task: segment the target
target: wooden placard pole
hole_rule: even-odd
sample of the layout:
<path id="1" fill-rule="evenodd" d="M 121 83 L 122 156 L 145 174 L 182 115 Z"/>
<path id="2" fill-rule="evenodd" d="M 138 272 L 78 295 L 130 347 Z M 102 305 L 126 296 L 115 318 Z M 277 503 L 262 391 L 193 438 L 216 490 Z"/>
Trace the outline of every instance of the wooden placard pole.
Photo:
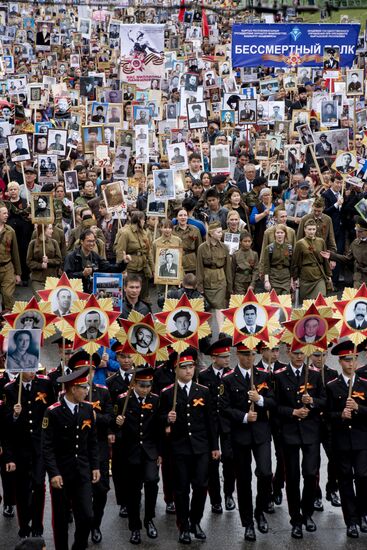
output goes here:
<path id="1" fill-rule="evenodd" d="M 353 371 L 350 377 L 350 381 L 348 391 L 348 398 L 352 398 L 353 380 L 356 364 L 357 350 L 357 344 L 354 344 L 353 357 Z"/>
<path id="2" fill-rule="evenodd" d="M 324 363 L 324 353 L 322 350 L 321 355 L 321 373 L 322 383 L 325 388 L 325 380 Z"/>
<path id="3" fill-rule="evenodd" d="M 89 400 L 91 403 L 92 399 L 92 384 L 93 380 L 92 373 L 93 368 L 92 359 L 92 355 L 90 355 L 89 372 Z"/>
<path id="4" fill-rule="evenodd" d="M 307 356 L 307 359 L 305 367 L 305 375 L 304 390 L 303 394 L 306 395 L 308 394 L 307 388 L 308 388 L 309 369 L 310 356 Z"/>
<path id="5" fill-rule="evenodd" d="M 25 174 L 23 161 L 22 163 L 21 161 L 21 165 L 23 180 L 26 191 L 27 201 L 27 206 L 30 206 L 30 193 L 28 188 L 26 184 L 26 179 Z"/>
<path id="6" fill-rule="evenodd" d="M 353 100 L 354 104 L 353 121 L 353 149 L 356 150 L 356 135 L 357 131 L 356 116 L 356 96 L 354 96 Z"/>
<path id="7" fill-rule="evenodd" d="M 325 186 L 325 184 L 324 179 L 317 160 L 316 157 L 313 144 L 307 144 L 306 147 L 309 148 L 310 151 L 316 168 L 321 182 L 323 186 L 324 188 Z"/>
<path id="8" fill-rule="evenodd" d="M 133 388 L 135 380 L 135 377 L 136 373 L 134 372 L 132 376 L 125 400 L 121 414 L 122 417 L 124 417 L 126 413 L 127 405 L 128 407 L 128 402 L 130 398 Z"/>
<path id="9" fill-rule="evenodd" d="M 45 233 L 44 224 L 42 224 L 42 242 L 43 252 L 43 256 L 46 256 L 45 241 Z"/>
<path id="10" fill-rule="evenodd" d="M 18 396 L 18 400 L 17 404 L 21 404 L 22 384 L 23 380 L 23 371 L 21 371 L 19 375 L 19 381 Z"/>
<path id="11" fill-rule="evenodd" d="M 178 372 L 180 357 L 180 355 L 182 354 L 178 353 L 177 362 L 176 360 L 175 377 L 174 389 L 173 400 L 172 411 L 175 411 L 176 409 L 177 401 L 178 381 Z"/>

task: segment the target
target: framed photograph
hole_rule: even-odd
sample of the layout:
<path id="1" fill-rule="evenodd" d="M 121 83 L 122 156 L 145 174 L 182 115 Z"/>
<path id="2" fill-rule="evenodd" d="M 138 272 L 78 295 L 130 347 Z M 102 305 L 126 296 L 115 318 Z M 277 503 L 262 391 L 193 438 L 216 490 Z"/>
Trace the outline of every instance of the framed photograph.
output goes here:
<path id="1" fill-rule="evenodd" d="M 225 232 L 224 234 L 224 238 L 223 243 L 227 248 L 231 257 L 238 249 L 239 251 L 240 241 L 240 234 L 229 233 Z"/>
<path id="2" fill-rule="evenodd" d="M 96 89 L 95 84 L 94 77 L 87 77 L 84 76 L 80 77 L 80 95 L 81 97 L 85 97 L 90 101 L 94 101 L 96 98 Z"/>
<path id="3" fill-rule="evenodd" d="M 154 282 L 155 284 L 172 285 L 179 285 L 182 271 L 182 257 L 183 249 L 179 247 L 166 247 L 158 246 L 156 252 L 155 265 Z"/>
<path id="4" fill-rule="evenodd" d="M 84 38 L 88 39 L 90 38 L 91 30 L 91 23 L 92 23 L 91 19 L 87 18 L 79 18 L 78 21 L 78 31 L 82 36 Z"/>
<path id="5" fill-rule="evenodd" d="M 234 110 L 227 109 L 225 110 L 221 110 L 220 113 L 220 121 L 221 129 L 226 130 L 230 130 L 234 128 L 235 126 L 235 114 L 236 114 Z"/>
<path id="6" fill-rule="evenodd" d="M 67 130 L 60 129 L 54 130 L 56 129 L 48 129 L 47 145 L 47 149 L 48 153 L 53 153 L 59 156 L 65 156 L 66 154 Z"/>
<path id="7" fill-rule="evenodd" d="M 278 163 L 273 163 L 275 164 L 270 164 L 269 169 L 268 179 L 268 183 L 269 187 L 277 187 L 279 183 L 280 168 L 280 164 Z"/>
<path id="8" fill-rule="evenodd" d="M 367 111 L 366 109 L 362 109 L 362 110 L 356 112 L 356 124 L 357 128 L 359 131 L 363 131 L 366 128 L 367 124 Z"/>
<path id="9" fill-rule="evenodd" d="M 166 106 L 166 119 L 168 120 L 172 120 L 176 121 L 178 116 L 178 112 L 177 111 L 178 105 L 175 103 L 167 103 Z"/>
<path id="10" fill-rule="evenodd" d="M 213 145 L 210 147 L 211 157 L 211 171 L 214 173 L 230 173 L 230 160 L 229 145 Z"/>
<path id="11" fill-rule="evenodd" d="M 301 125 L 297 127 L 297 131 L 299 135 L 301 141 L 303 145 L 314 144 L 314 137 L 310 127 L 308 124 L 304 124 L 306 125 Z"/>
<path id="12" fill-rule="evenodd" d="M 149 108 L 147 107 L 143 107 L 134 105 L 133 108 L 133 118 L 135 125 L 147 125 L 150 123 L 151 117 L 151 113 Z"/>
<path id="13" fill-rule="evenodd" d="M 155 197 L 154 192 L 148 192 L 147 207 L 146 214 L 148 215 L 160 217 L 166 217 L 166 201 L 159 201 L 155 199 Z"/>
<path id="14" fill-rule="evenodd" d="M 154 330 L 151 326 L 143 323 L 137 323 L 130 328 L 127 335 L 127 339 L 130 345 L 134 348 L 136 352 L 142 355 L 151 355 L 154 353 L 156 353 L 159 343 L 157 335 Z"/>
<path id="15" fill-rule="evenodd" d="M 334 71 L 339 70 L 340 66 L 340 48 L 338 47 L 326 47 L 324 48 L 323 57 L 323 67 L 325 71 Z"/>
<path id="16" fill-rule="evenodd" d="M 283 80 L 283 84 L 286 91 L 292 91 L 296 90 L 297 86 L 296 76 L 294 75 L 288 75 L 290 76 L 285 76 Z"/>
<path id="17" fill-rule="evenodd" d="M 363 95 L 364 91 L 364 69 L 353 69 L 345 71 L 347 77 L 346 82 L 347 96 L 359 96 Z"/>
<path id="18" fill-rule="evenodd" d="M 295 144 L 293 145 L 285 145 L 284 149 L 285 155 L 285 162 L 290 173 L 294 174 L 299 165 L 301 157 L 301 144 Z"/>
<path id="19" fill-rule="evenodd" d="M 122 95 L 123 101 L 132 101 L 135 99 L 136 89 L 136 84 L 124 83 L 122 85 Z"/>
<path id="20" fill-rule="evenodd" d="M 367 221 L 367 199 L 363 198 L 354 206 L 357 211 L 362 218 L 366 221 Z"/>
<path id="21" fill-rule="evenodd" d="M 108 274 L 110 273 L 93 273 L 93 293 L 97 299 L 110 298 L 112 299 L 113 305 L 114 310 L 121 311 L 122 307 L 123 291 L 123 275 L 118 273 Z"/>
<path id="22" fill-rule="evenodd" d="M 311 213 L 312 207 L 313 201 L 314 203 L 314 199 L 308 199 L 304 200 L 300 200 L 296 201 L 294 217 L 297 218 L 301 218 L 307 214 Z"/>
<path id="23" fill-rule="evenodd" d="M 311 67 L 298 67 L 297 72 L 297 81 L 299 85 L 303 86 L 307 83 L 305 82 L 311 81 Z"/>
<path id="24" fill-rule="evenodd" d="M 91 122 L 93 123 L 102 124 L 106 123 L 108 107 L 108 103 L 105 103 L 93 102 L 91 106 Z"/>
<path id="25" fill-rule="evenodd" d="M 43 134 L 33 134 L 33 150 L 34 154 L 46 154 L 47 152 L 47 135 Z"/>
<path id="26" fill-rule="evenodd" d="M 196 73 L 186 73 L 185 77 L 184 78 L 184 89 L 187 91 L 192 91 L 196 92 L 198 87 L 199 79 L 199 75 Z"/>
<path id="27" fill-rule="evenodd" d="M 110 124 L 117 124 L 121 125 L 122 121 L 122 104 L 108 104 L 107 115 L 107 123 Z"/>
<path id="28" fill-rule="evenodd" d="M 356 170 L 357 166 L 357 160 L 355 151 L 338 151 L 334 164 L 333 163 L 332 168 L 338 171 L 342 175 L 349 175 Z"/>
<path id="29" fill-rule="evenodd" d="M 47 51 L 51 50 L 51 35 L 53 24 L 48 21 L 40 21 L 36 23 L 37 32 L 36 33 L 36 50 Z"/>
<path id="30" fill-rule="evenodd" d="M 260 82 L 260 94 L 264 96 L 264 97 L 268 97 L 279 92 L 279 83 L 278 79 L 274 78 L 276 79 L 262 80 Z"/>
<path id="31" fill-rule="evenodd" d="M 14 162 L 26 161 L 31 159 L 31 154 L 29 146 L 27 134 L 18 134 L 12 135 L 7 136 L 8 144 L 9 147 L 11 160 Z"/>
<path id="32" fill-rule="evenodd" d="M 107 184 L 102 192 L 103 196 L 106 206 L 108 212 L 114 212 L 122 209 L 125 203 L 124 196 L 124 185 L 122 181 L 116 181 Z"/>
<path id="33" fill-rule="evenodd" d="M 305 110 L 293 110 L 292 115 L 292 132 L 297 132 L 297 127 L 301 125 L 308 124 L 309 124 L 310 120 L 310 112 Z"/>
<path id="34" fill-rule="evenodd" d="M 38 181 L 41 183 L 49 183 L 47 182 L 58 183 L 58 169 L 57 171 L 58 163 L 58 156 L 53 154 L 48 155 L 38 155 Z"/>
<path id="35" fill-rule="evenodd" d="M 257 117 L 257 100 L 241 100 L 239 103 L 239 122 L 246 124 L 252 123 L 256 123 Z"/>
<path id="36" fill-rule="evenodd" d="M 175 190 L 173 174 L 173 170 L 169 169 L 169 170 L 153 170 L 154 186 L 154 194 L 156 199 L 161 200 L 171 200 L 175 199 Z"/>
<path id="37" fill-rule="evenodd" d="M 269 121 L 272 122 L 279 122 L 284 120 L 285 118 L 285 106 L 284 102 L 280 101 L 270 101 L 269 99 L 268 104 L 268 108 L 269 106 L 268 113 Z"/>
<path id="38" fill-rule="evenodd" d="M 95 152 L 95 145 L 101 145 L 104 143 L 103 126 L 99 126 L 95 125 L 96 126 L 82 126 L 82 137 L 83 143 L 84 153 L 89 154 Z"/>
<path id="39" fill-rule="evenodd" d="M 189 127 L 191 129 L 206 128 L 208 125 L 208 120 L 207 113 L 206 104 L 203 100 L 202 102 L 191 103 L 187 102 L 187 108 Z"/>
<path id="40" fill-rule="evenodd" d="M 329 127 L 333 127 L 338 126 L 339 121 L 338 116 L 338 103 L 336 99 L 332 101 L 325 101 L 321 103 L 321 116 L 320 118 L 321 126 Z"/>
<path id="41" fill-rule="evenodd" d="M 167 330 L 168 334 L 176 339 L 182 340 L 190 337 L 197 332 L 200 324 L 199 318 L 197 314 L 191 309 L 187 307 L 181 307 L 173 311 L 167 316 L 166 323 Z"/>
<path id="42" fill-rule="evenodd" d="M 31 193 L 31 215 L 32 223 L 43 224 L 49 224 L 54 222 L 53 194 L 49 193 L 37 192 L 39 193 Z"/>
<path id="43" fill-rule="evenodd" d="M 48 133 L 48 129 L 53 127 L 51 122 L 45 121 L 43 122 L 36 122 L 35 125 L 35 133 L 38 134 L 46 134 Z"/>
<path id="44" fill-rule="evenodd" d="M 82 311 L 76 318 L 75 324 L 80 338 L 86 341 L 94 341 L 99 339 L 107 332 L 109 325 L 109 320 L 106 314 L 100 309 L 90 307 Z"/>
<path id="45" fill-rule="evenodd" d="M 184 170 L 188 169 L 188 161 L 187 152 L 186 148 L 185 143 L 179 143 L 175 144 L 167 144 L 167 150 L 168 158 L 170 166 L 175 170 Z"/>
<path id="46" fill-rule="evenodd" d="M 259 160 L 267 160 L 269 157 L 269 141 L 265 139 L 257 139 L 255 143 L 255 157 Z"/>
<path id="47" fill-rule="evenodd" d="M 8 351 L 6 361 L 6 370 L 12 373 L 29 372 L 36 372 L 39 367 L 40 357 L 41 339 L 42 331 L 39 329 L 18 329 L 14 330 L 10 330 L 8 336 Z"/>
<path id="48" fill-rule="evenodd" d="M 65 191 L 68 193 L 75 193 L 79 192 L 79 188 L 78 181 L 77 172 L 74 170 L 64 171 L 64 179 Z"/>
<path id="49" fill-rule="evenodd" d="M 237 329 L 244 334 L 258 334 L 263 331 L 267 324 L 268 316 L 265 308 L 257 303 L 249 302 L 242 307 L 238 309 L 234 317 L 234 323 Z"/>

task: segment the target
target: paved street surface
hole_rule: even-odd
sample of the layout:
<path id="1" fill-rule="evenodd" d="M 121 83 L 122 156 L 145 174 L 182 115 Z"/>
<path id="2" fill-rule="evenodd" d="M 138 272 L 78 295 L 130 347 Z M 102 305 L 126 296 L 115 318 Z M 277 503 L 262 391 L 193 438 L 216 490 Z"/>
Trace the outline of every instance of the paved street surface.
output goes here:
<path id="1" fill-rule="evenodd" d="M 365 550 L 367 546 L 367 534 L 361 534 L 359 539 L 348 539 L 340 508 L 334 508 L 324 500 L 325 512 L 315 512 L 313 517 L 318 527 L 317 533 L 304 533 L 304 539 L 298 542 L 291 538 L 285 493 L 283 502 L 274 515 L 266 515 L 270 526 L 268 535 L 257 533 L 257 543 L 244 542 L 244 531 L 240 522 L 238 511 L 224 512 L 222 516 L 212 514 L 208 501 L 201 525 L 207 535 L 207 542 L 203 543 L 193 540 L 192 548 L 206 547 L 215 550 L 239 549 L 244 547 L 265 550 L 278 548 L 283 550 L 292 549 L 302 550 L 349 549 Z M 111 479 L 111 489 L 102 525 L 103 541 L 98 545 L 90 544 L 90 548 L 104 550 L 118 550 L 133 547 L 129 542 L 130 533 L 126 519 L 118 517 L 119 508 L 115 504 L 113 485 Z M 141 549 L 172 550 L 184 547 L 177 542 L 178 534 L 175 523 L 175 517 L 166 515 L 162 491 L 160 486 L 155 523 L 159 533 L 158 540 L 149 540 L 143 529 Z M 0 512 L 0 550 L 12 550 L 19 539 L 17 535 L 18 529 L 16 519 L 5 519 Z M 47 370 L 57 365 L 57 347 L 46 342 L 41 360 Z M 54 548 L 52 535 L 50 498 L 47 489 L 47 497 L 45 513 L 45 537 L 48 550 Z M 28 300 L 31 296 L 30 289 L 17 288 L 15 300 Z M 323 491 L 325 484 L 325 455 L 323 456 L 321 476 Z M 328 365 L 337 367 L 335 357 L 329 356 Z M 70 540 L 71 542 L 74 525 L 70 525 Z M 254 482 L 254 493 L 256 494 L 256 482 Z M 281 360 L 286 360 L 282 355 Z M 362 364 L 365 359 L 364 354 Z"/>

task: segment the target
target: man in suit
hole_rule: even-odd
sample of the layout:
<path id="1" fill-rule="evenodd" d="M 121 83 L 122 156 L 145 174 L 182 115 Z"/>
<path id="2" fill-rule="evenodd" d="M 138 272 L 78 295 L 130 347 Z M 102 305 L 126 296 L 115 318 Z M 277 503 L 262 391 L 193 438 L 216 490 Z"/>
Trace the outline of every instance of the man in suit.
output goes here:
<path id="1" fill-rule="evenodd" d="M 176 338 L 187 338 L 193 334 L 189 329 L 191 322 L 191 315 L 189 311 L 185 310 L 180 310 L 173 316 L 173 320 L 176 326 L 176 330 L 170 334 Z"/>
<path id="2" fill-rule="evenodd" d="M 302 341 L 308 343 L 314 343 L 321 338 L 322 335 L 318 334 L 320 326 L 320 320 L 315 317 L 310 317 L 305 320 L 303 326 L 303 334 L 300 339 Z"/>
<path id="3" fill-rule="evenodd" d="M 354 318 L 350 320 L 347 320 L 348 325 L 352 328 L 359 330 L 365 330 L 367 327 L 367 321 L 366 317 L 367 313 L 367 301 L 357 301 L 354 307 Z"/>
<path id="4" fill-rule="evenodd" d="M 206 118 L 201 115 L 201 106 L 198 104 L 194 104 L 192 107 L 192 111 L 194 115 L 189 121 L 191 124 L 194 123 L 205 122 L 206 120 Z"/>
<path id="5" fill-rule="evenodd" d="M 319 157 L 324 157 L 332 155 L 332 147 L 331 143 L 327 141 L 327 135 L 324 133 L 322 133 L 319 138 L 321 142 L 317 144 L 315 148 L 316 156 Z"/>
<path id="6" fill-rule="evenodd" d="M 341 164 L 336 165 L 336 167 L 337 171 L 343 174 L 347 174 L 350 172 L 354 170 L 352 163 L 352 156 L 350 153 L 346 153 L 342 155 Z"/>
<path id="7" fill-rule="evenodd" d="M 15 139 L 16 149 L 14 149 L 11 153 L 12 157 L 22 156 L 27 155 L 29 155 L 29 151 L 25 148 L 23 146 L 23 139 L 19 137 L 20 138 Z"/>
<path id="8" fill-rule="evenodd" d="M 93 310 L 86 313 L 85 319 L 84 321 L 86 330 L 82 333 L 80 335 L 83 339 L 88 340 L 95 340 L 101 337 L 103 333 L 99 329 L 101 325 L 101 316 L 99 312 Z"/>
<path id="9" fill-rule="evenodd" d="M 238 364 L 234 370 L 224 376 L 223 381 L 224 388 L 220 400 L 220 415 L 227 424 L 232 441 L 234 468 L 236 479 L 239 511 L 242 524 L 245 529 L 245 541 L 255 541 L 254 516 L 260 533 L 268 533 L 268 524 L 264 514 L 271 499 L 271 434 L 268 411 L 274 409 L 276 405 L 269 375 L 253 366 L 256 352 L 247 348 L 242 344 L 238 344 L 237 349 Z M 254 511 L 251 485 L 252 477 L 252 471 L 251 466 L 253 454 L 256 464 L 257 487 L 256 506 Z"/>
<path id="10" fill-rule="evenodd" d="M 278 159 L 279 157 L 280 151 L 277 147 L 277 140 L 276 138 L 272 138 L 270 142 L 269 155 L 270 159 L 274 157 Z"/>
<path id="11" fill-rule="evenodd" d="M 343 223 L 348 201 L 348 198 L 344 199 L 341 193 L 343 182 L 342 176 L 338 175 L 334 175 L 331 179 L 331 183 L 329 189 L 323 193 L 322 197 L 324 200 L 324 214 L 330 217 L 332 222 L 336 245 L 336 252 L 339 254 L 344 254 L 345 249 L 346 230 Z M 339 286 L 340 265 L 338 262 L 333 270 L 332 278 L 335 287 Z"/>
<path id="12" fill-rule="evenodd" d="M 256 334 L 261 331 L 265 327 L 256 324 L 257 316 L 257 307 L 253 304 L 248 304 L 243 309 L 243 313 L 245 324 L 242 328 L 238 329 L 245 334 Z"/>
<path id="13" fill-rule="evenodd" d="M 50 34 L 49 29 L 47 24 L 42 24 L 41 29 L 41 30 L 37 32 L 36 37 L 36 45 L 39 46 L 50 46 Z"/>
<path id="14" fill-rule="evenodd" d="M 153 353 L 155 350 L 155 336 L 153 331 L 149 327 L 142 325 L 138 325 L 135 329 L 133 336 L 134 340 L 135 341 L 131 340 L 131 345 L 135 348 L 137 352 L 144 355 Z"/>
<path id="15" fill-rule="evenodd" d="M 240 122 L 251 122 L 256 120 L 256 115 L 255 111 L 250 108 L 251 104 L 247 101 L 244 102 L 244 107 L 240 112 Z"/>
<path id="16" fill-rule="evenodd" d="M 209 389 L 212 399 L 214 420 L 217 432 L 220 439 L 220 443 L 222 454 L 221 459 L 223 467 L 223 485 L 225 508 L 228 512 L 235 509 L 235 503 L 233 497 L 235 481 L 231 441 L 228 423 L 219 415 L 219 407 L 221 396 L 224 390 L 223 378 L 230 370 L 231 338 L 220 338 L 209 347 L 206 351 L 206 355 L 210 356 L 212 361 L 211 366 L 203 370 L 199 374 L 198 381 Z M 212 513 L 219 514 L 223 514 L 219 468 L 219 461 L 211 459 L 209 462 L 209 478 L 208 489 L 211 505 Z"/>
<path id="17" fill-rule="evenodd" d="M 328 412 L 331 421 L 332 439 L 338 474 L 339 488 L 344 520 L 347 528 L 347 536 L 351 538 L 359 538 L 358 525 L 362 533 L 367 533 L 367 510 L 365 497 L 367 490 L 366 464 L 367 456 L 367 409 L 366 405 L 367 391 L 367 380 L 357 375 L 355 371 L 357 361 L 353 342 L 345 341 L 334 346 L 331 353 L 339 357 L 339 363 L 342 369 L 342 373 L 332 381 L 327 384 Z M 350 394 L 349 385 L 353 385 Z"/>
<path id="18" fill-rule="evenodd" d="M 165 263 L 160 266 L 159 271 L 159 276 L 162 277 L 174 278 L 177 277 L 178 269 L 178 268 L 177 264 L 173 263 L 173 256 L 172 252 L 168 251 L 167 251 L 165 255 Z"/>
<path id="19" fill-rule="evenodd" d="M 320 461 L 320 433 L 321 425 L 320 416 L 326 405 L 326 395 L 319 372 L 309 366 L 307 388 L 305 388 L 305 375 L 304 354 L 300 349 L 289 353 L 290 363 L 284 368 L 275 372 L 275 392 L 283 446 L 288 506 L 292 530 L 291 534 L 292 538 L 299 539 L 303 538 L 303 523 L 307 532 L 314 532 L 317 528 L 312 518 L 314 507 L 317 477 Z M 300 452 L 302 452 L 303 491 L 301 499 L 300 488 Z"/>
<path id="20" fill-rule="evenodd" d="M 206 539 L 206 535 L 199 524 L 203 516 L 207 492 L 209 459 L 219 460 L 220 454 L 213 416 L 210 393 L 208 389 L 193 381 L 195 370 L 197 354 L 195 349 L 188 348 L 180 356 L 177 372 L 177 403 L 175 409 L 173 405 L 175 389 L 173 384 L 162 390 L 160 404 L 160 414 L 163 428 L 170 431 L 171 449 L 173 458 L 174 482 L 174 490 L 177 524 L 180 532 L 179 542 L 183 544 L 190 544 L 191 540 L 190 532 L 198 539 L 202 541 Z M 190 503 L 190 490 L 192 486 L 192 494 Z"/>

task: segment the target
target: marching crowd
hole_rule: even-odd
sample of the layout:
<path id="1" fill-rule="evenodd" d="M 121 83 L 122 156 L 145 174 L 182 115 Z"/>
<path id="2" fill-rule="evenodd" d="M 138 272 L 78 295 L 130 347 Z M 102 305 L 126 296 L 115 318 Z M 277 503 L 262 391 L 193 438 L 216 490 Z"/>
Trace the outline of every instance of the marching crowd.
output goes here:
<path id="1" fill-rule="evenodd" d="M 330 352 L 339 358 L 339 372 L 326 366 L 326 353 L 315 352 L 306 365 L 304 352 L 288 350 L 288 364 L 279 363 L 279 348 L 258 344 L 261 360 L 255 365 L 256 352 L 239 343 L 231 353 L 232 340 L 222 333 L 223 313 L 232 294 L 244 295 L 248 289 L 292 295 L 293 305 L 367 282 L 367 119 L 364 94 L 365 36 L 361 34 L 353 68 L 340 69 L 336 48 L 326 51 L 322 68 L 231 68 L 231 30 L 233 22 L 254 23 L 253 14 L 245 10 L 234 15 L 228 2 L 222 10 L 170 9 L 160 4 L 157 9 L 98 8 L 14 2 L 0 9 L 0 288 L 3 315 L 13 309 L 17 285 L 42 290 L 48 277 L 80 278 L 85 292 L 92 293 L 94 273 L 125 273 L 121 317 L 126 320 L 133 310 L 144 315 L 163 307 L 166 298 L 201 298 L 215 316 L 219 337 L 200 340 L 200 352 L 210 357 L 210 367 L 203 369 L 196 350 L 189 347 L 179 355 L 171 348 L 168 361 L 155 367 L 135 368 L 131 357 L 116 340 L 106 352 L 93 354 L 93 373 L 89 374 L 89 355 L 67 343 L 66 357 L 54 371 L 23 373 L 22 379 L 5 369 L 0 376 L 0 438 L 4 517 L 13 518 L 16 504 L 20 538 L 42 544 L 46 472 L 50 480 L 55 550 L 67 550 L 70 518 L 75 518 L 74 550 L 100 543 L 111 472 L 120 517 L 128 517 L 131 544 L 140 544 L 142 527 L 152 540 L 159 536 L 153 520 L 161 475 L 167 514 L 176 515 L 180 544 L 207 538 L 200 524 L 208 495 L 214 515 L 238 508 L 246 542 L 256 540 L 255 523 L 259 532 L 266 534 L 272 515 L 286 493 L 293 539 L 317 530 L 312 512 L 322 509 L 322 481 L 319 476 L 321 443 L 328 459 L 326 499 L 342 510 L 349 538 L 367 532 L 367 378 L 350 341 L 340 341 Z M 123 51 L 126 46 L 140 63 L 163 55 L 161 72 L 144 87 L 126 78 Z M 149 40 L 150 25 L 162 25 L 162 49 Z M 60 317 L 70 311 L 70 297 L 64 292 L 57 296 Z M 256 462 L 257 491 L 252 497 L 252 455 Z M 274 22 L 284 17 L 275 10 Z M 132 27 L 121 39 L 124 26 Z M 277 458 L 272 465 L 272 444 Z"/>

